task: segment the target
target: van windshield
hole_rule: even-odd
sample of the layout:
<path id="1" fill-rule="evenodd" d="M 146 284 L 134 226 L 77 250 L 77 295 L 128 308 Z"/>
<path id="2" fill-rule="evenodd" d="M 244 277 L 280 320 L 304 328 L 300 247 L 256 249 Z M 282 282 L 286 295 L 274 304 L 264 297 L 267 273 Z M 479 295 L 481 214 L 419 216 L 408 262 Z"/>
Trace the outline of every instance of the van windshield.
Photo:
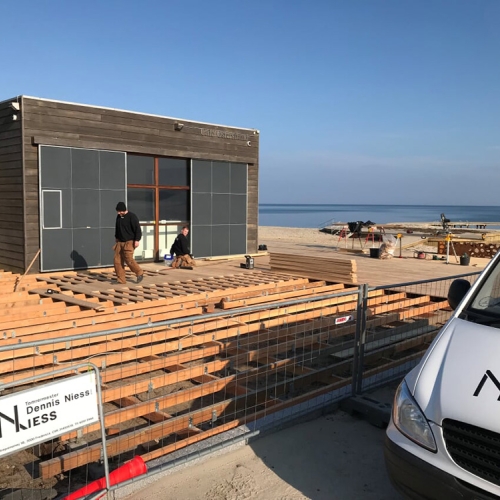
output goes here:
<path id="1" fill-rule="evenodd" d="M 496 319 L 500 320 L 500 267 L 498 259 L 496 264 L 482 284 L 480 285 L 468 306 L 466 312 L 483 314 Z"/>

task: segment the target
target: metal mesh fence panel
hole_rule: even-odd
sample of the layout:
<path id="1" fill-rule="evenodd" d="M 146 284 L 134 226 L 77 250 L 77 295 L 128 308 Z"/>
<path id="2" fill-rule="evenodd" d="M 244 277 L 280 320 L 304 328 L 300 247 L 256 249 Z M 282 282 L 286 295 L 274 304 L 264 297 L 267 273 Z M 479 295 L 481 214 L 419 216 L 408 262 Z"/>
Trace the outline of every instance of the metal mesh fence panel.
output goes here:
<path id="1" fill-rule="evenodd" d="M 355 393 L 360 394 L 365 391 L 391 381 L 400 379 L 418 363 L 440 330 L 453 313 L 447 299 L 448 290 L 453 280 L 457 278 L 466 279 L 472 283 L 476 280 L 479 272 L 445 278 L 379 287 L 367 290 L 368 295 L 363 302 L 366 325 L 359 341 L 359 360 L 356 360 Z M 375 302 L 369 294 L 380 294 L 381 301 Z"/>

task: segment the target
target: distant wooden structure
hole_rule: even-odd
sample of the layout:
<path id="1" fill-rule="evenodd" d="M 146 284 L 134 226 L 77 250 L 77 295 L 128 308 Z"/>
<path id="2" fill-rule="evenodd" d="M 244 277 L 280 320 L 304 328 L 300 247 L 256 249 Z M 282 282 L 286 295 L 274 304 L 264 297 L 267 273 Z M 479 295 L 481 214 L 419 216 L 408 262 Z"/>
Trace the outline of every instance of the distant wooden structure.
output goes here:
<path id="1" fill-rule="evenodd" d="M 459 256 L 466 254 L 470 257 L 491 258 L 500 250 L 500 243 L 494 243 L 490 242 L 469 240 L 470 241 L 462 240 L 452 240 L 450 244 L 453 244 L 449 251 L 451 253 L 455 252 Z M 442 255 L 446 255 L 447 251 L 447 242 L 443 240 L 438 242 L 438 254 Z"/>

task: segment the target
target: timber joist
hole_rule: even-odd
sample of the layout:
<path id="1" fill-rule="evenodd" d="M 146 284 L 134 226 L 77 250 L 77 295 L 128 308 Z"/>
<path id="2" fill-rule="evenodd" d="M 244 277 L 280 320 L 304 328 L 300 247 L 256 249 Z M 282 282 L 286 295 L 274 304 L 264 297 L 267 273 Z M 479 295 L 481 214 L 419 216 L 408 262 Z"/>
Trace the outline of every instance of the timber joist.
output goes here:
<path id="1" fill-rule="evenodd" d="M 133 454 L 141 454 L 146 461 L 159 457 L 216 434 L 351 384 L 358 297 L 357 286 L 333 282 L 330 275 L 318 280 L 279 272 L 249 271 L 242 274 L 168 282 L 168 270 L 156 272 L 149 271 L 144 283 L 110 286 L 111 274 L 106 272 L 68 273 L 37 277 L 38 281 L 4 304 L 15 304 L 8 313 L 0 311 L 0 347 L 9 348 L 0 352 L 0 383 L 21 382 L 28 377 L 41 376 L 40 380 L 54 380 L 53 370 L 91 361 L 100 371 L 108 456 L 121 455 L 125 460 Z M 371 290 L 367 299 L 365 375 L 376 374 L 419 357 L 451 313 L 445 298 L 396 290 Z M 47 478 L 100 459 L 99 422 L 60 437 L 61 445 L 83 437 L 85 445 L 48 457 L 40 457 L 40 476 Z M 22 343 L 52 340 L 44 345 L 22 347 Z M 202 313 L 209 306 L 218 314 L 206 316 Z M 168 326 L 157 324 L 170 319 Z"/>
<path id="2" fill-rule="evenodd" d="M 334 258 L 328 258 L 315 256 L 278 253 L 271 252 L 270 257 L 270 265 L 272 270 L 302 276 L 306 276 L 317 279 L 327 280 L 331 282 L 347 283 L 353 284 L 357 283 L 357 264 L 355 260 L 349 260 Z"/>

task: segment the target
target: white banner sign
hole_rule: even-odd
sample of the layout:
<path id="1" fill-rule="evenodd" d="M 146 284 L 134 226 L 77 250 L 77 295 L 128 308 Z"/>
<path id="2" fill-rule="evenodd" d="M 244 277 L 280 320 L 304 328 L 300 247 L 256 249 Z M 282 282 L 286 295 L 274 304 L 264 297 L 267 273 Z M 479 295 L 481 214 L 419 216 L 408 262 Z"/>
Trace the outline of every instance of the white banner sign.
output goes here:
<path id="1" fill-rule="evenodd" d="M 0 457 L 10 454 L 14 452 L 49 440 L 71 431 L 98 421 L 98 410 L 95 372 L 88 373 L 72 377 L 31 389 L 5 396 L 0 397 Z"/>
<path id="2" fill-rule="evenodd" d="M 341 324 L 352 321 L 353 320 L 353 316 L 352 315 L 348 315 L 346 316 L 335 318 L 335 325 Z"/>

